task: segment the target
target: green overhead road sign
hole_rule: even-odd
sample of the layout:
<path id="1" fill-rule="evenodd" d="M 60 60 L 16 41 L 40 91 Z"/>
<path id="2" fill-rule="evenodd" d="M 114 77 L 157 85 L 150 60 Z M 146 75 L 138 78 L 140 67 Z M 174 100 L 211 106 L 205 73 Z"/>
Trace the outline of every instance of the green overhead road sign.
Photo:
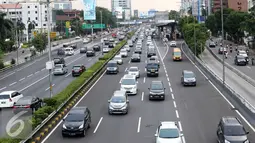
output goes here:
<path id="1" fill-rule="evenodd" d="M 83 24 L 82 27 L 82 29 L 91 29 L 93 25 L 94 30 L 95 29 L 98 29 L 105 28 L 105 24 L 92 24 L 94 25 L 90 24 Z"/>

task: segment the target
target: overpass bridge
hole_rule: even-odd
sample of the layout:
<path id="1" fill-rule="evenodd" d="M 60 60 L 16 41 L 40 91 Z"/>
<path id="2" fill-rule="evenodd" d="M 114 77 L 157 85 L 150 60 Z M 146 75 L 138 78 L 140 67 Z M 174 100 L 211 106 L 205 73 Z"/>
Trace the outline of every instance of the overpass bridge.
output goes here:
<path id="1" fill-rule="evenodd" d="M 158 32 L 159 38 L 163 38 L 165 37 L 169 39 L 167 40 L 173 40 L 173 39 L 175 40 L 178 36 L 176 28 L 178 23 L 178 21 L 172 20 L 158 20 L 152 25 L 155 26 L 158 28 Z"/>

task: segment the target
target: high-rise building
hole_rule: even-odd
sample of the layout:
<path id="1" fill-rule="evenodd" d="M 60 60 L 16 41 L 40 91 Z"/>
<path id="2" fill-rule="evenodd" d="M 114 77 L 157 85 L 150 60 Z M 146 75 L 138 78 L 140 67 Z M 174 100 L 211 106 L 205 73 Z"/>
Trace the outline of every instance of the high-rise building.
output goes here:
<path id="1" fill-rule="evenodd" d="M 57 10 L 71 10 L 72 8 L 72 2 L 70 1 L 54 1 L 54 3 L 52 3 L 52 7 Z"/>
<path id="2" fill-rule="evenodd" d="M 216 11 L 221 9 L 221 0 L 212 0 L 212 3 L 213 7 L 212 8 L 213 12 L 217 12 Z M 226 8 L 228 7 L 228 0 L 222 0 L 223 4 L 223 7 Z"/>
<path id="3" fill-rule="evenodd" d="M 228 0 L 228 8 L 230 8 L 236 11 L 238 11 L 247 12 L 248 10 L 248 0 Z"/>
<path id="4" fill-rule="evenodd" d="M 122 7 L 123 10 L 128 9 L 130 10 L 130 16 L 131 14 L 131 0 L 111 0 L 111 10 L 113 15 L 115 15 L 115 9 L 118 7 Z"/>
<path id="5" fill-rule="evenodd" d="M 253 0 L 248 0 L 248 9 L 252 8 L 255 4 L 255 1 Z"/>
<path id="6" fill-rule="evenodd" d="M 138 18 L 139 15 L 137 14 L 139 14 L 138 11 L 139 10 L 134 10 L 134 17 L 137 18 Z"/>

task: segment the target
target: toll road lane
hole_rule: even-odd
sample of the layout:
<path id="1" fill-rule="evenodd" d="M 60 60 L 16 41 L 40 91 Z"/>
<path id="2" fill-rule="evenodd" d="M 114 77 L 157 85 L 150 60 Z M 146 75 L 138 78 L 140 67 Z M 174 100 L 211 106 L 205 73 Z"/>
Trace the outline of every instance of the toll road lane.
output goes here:
<path id="1" fill-rule="evenodd" d="M 216 131 L 219 121 L 222 116 L 235 116 L 242 120 L 247 130 L 251 131 L 250 132 L 249 138 L 252 143 L 255 135 L 254 133 L 236 112 L 232 110 L 232 108 L 225 99 L 218 91 L 212 83 L 213 82 L 207 80 L 201 72 L 191 63 L 187 57 L 183 53 L 183 62 L 173 62 L 171 58 L 165 58 L 164 61 L 169 76 L 173 91 L 173 96 L 176 102 L 176 105 L 179 112 L 179 117 L 181 121 L 182 125 L 183 131 L 185 135 L 186 142 L 193 143 L 201 142 L 202 143 L 212 143 L 216 142 Z M 197 83 L 197 87 L 183 87 L 181 84 L 181 74 L 182 70 L 189 70 L 193 71 L 196 75 Z M 169 50 L 168 55 L 172 55 L 172 50 Z M 178 42 L 179 48 L 181 46 Z"/>
<path id="2" fill-rule="evenodd" d="M 235 65 L 234 60 L 237 53 L 234 48 L 233 46 L 233 51 L 231 54 L 228 50 L 228 58 L 226 59 L 224 59 L 226 63 L 227 63 L 233 67 L 234 68 L 238 70 L 251 78 L 255 80 L 255 73 L 253 72 L 255 69 L 255 68 L 253 65 L 252 67 L 251 60 L 251 56 L 250 59 L 249 64 L 245 66 L 239 66 Z M 210 48 L 216 56 L 217 55 L 221 60 L 223 57 L 223 55 L 218 54 L 218 49 L 221 47 L 217 46 L 216 48 Z M 243 49 L 238 49 L 241 50 Z M 244 48 L 243 50 L 245 50 Z M 209 43 L 208 44 L 209 46 Z"/>

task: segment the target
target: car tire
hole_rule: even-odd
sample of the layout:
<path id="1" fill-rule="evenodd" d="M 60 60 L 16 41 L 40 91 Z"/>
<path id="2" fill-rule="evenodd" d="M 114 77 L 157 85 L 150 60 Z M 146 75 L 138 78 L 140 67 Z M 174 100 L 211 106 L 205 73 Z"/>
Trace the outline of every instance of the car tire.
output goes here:
<path id="1" fill-rule="evenodd" d="M 82 137 L 85 137 L 86 135 L 86 129 L 84 129 L 82 135 Z"/>

